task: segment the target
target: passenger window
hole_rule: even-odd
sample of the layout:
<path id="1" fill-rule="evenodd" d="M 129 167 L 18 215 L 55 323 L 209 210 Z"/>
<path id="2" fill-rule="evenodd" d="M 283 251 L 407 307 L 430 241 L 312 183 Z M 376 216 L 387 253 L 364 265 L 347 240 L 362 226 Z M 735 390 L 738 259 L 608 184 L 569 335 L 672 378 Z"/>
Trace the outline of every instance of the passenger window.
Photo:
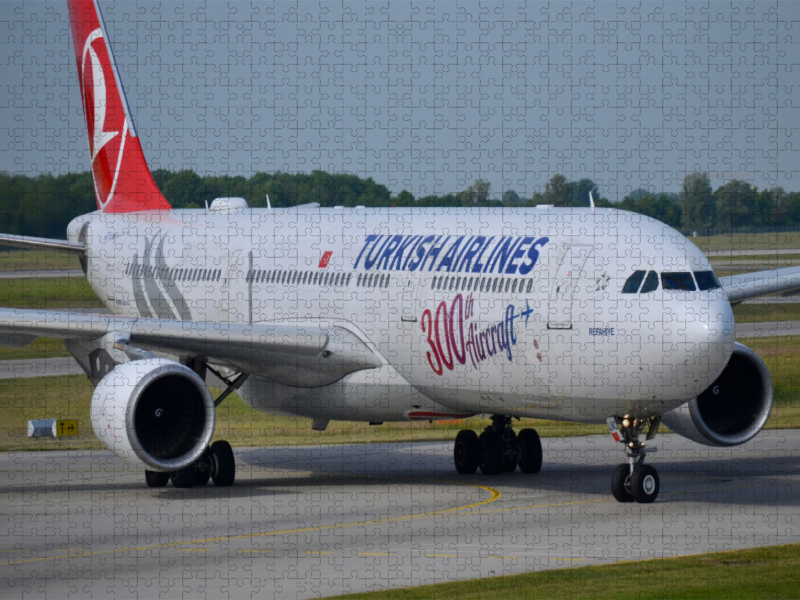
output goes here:
<path id="1" fill-rule="evenodd" d="M 512 293 L 516 293 L 517 284 L 517 280 L 516 279 L 513 281 L 512 288 Z"/>
<path id="2" fill-rule="evenodd" d="M 627 279 L 622 289 L 622 293 L 627 294 L 634 294 L 638 292 L 645 274 L 645 270 L 637 270 Z"/>
<path id="3" fill-rule="evenodd" d="M 650 271 L 641 289 L 640 293 L 643 294 L 652 292 L 658 289 L 659 283 L 658 276 L 655 271 Z"/>
<path id="4" fill-rule="evenodd" d="M 685 272 L 664 272 L 661 276 L 664 290 L 695 291 L 696 289 L 691 273 Z"/>
<path id="5" fill-rule="evenodd" d="M 705 291 L 722 287 L 718 279 L 713 271 L 695 271 L 694 274 L 697 281 L 697 284 L 700 291 Z"/>
<path id="6" fill-rule="evenodd" d="M 528 282 L 527 289 L 527 293 L 531 293 L 533 284 L 533 279 L 530 279 Z"/>
<path id="7" fill-rule="evenodd" d="M 362 279 L 362 275 L 360 273 L 357 277 L 356 285 L 359 286 L 361 286 Z"/>
<path id="8" fill-rule="evenodd" d="M 510 280 L 506 280 L 505 288 L 505 292 L 508 293 L 510 289 L 511 284 L 511 280 L 509 279 Z"/>

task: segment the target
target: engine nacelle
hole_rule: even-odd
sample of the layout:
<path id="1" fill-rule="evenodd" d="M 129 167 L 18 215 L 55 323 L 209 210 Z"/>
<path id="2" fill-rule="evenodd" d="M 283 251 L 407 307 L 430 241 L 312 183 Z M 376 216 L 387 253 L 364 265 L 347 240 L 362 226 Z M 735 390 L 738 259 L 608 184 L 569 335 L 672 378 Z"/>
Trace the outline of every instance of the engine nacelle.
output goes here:
<path id="1" fill-rule="evenodd" d="M 215 411 L 213 399 L 204 382 L 195 372 L 180 363 L 160 358 L 133 361 L 116 367 L 102 378 L 92 396 L 91 415 L 94 432 L 103 444 L 121 458 L 132 464 L 138 465 L 144 463 L 149 469 L 157 471 L 174 471 L 194 463 L 207 448 L 213 434 L 215 425 Z"/>
<path id="2" fill-rule="evenodd" d="M 733 446 L 745 443 L 757 435 L 765 425 L 770 415 L 773 403 L 773 388 L 771 376 L 766 365 L 757 354 L 737 341 L 731 358 L 722 373 L 707 390 L 689 402 L 663 415 L 663 423 L 675 432 L 693 441 L 710 446 Z"/>

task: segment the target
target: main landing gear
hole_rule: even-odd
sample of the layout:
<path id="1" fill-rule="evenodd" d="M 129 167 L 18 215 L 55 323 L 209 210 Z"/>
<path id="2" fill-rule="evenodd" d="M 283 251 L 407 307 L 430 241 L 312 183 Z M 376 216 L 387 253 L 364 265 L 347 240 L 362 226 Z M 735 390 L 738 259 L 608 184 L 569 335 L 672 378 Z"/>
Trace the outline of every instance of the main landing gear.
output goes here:
<path id="1" fill-rule="evenodd" d="M 170 480 L 176 488 L 190 488 L 196 485 L 205 485 L 211 478 L 215 485 L 225 487 L 233 485 L 235 477 L 235 462 L 232 448 L 228 442 L 219 440 L 213 443 L 194 464 L 174 472 L 165 472 L 145 471 L 145 480 L 148 487 L 153 488 L 165 487 Z"/>
<path id="2" fill-rule="evenodd" d="M 458 474 L 474 474 L 479 467 L 484 475 L 493 475 L 504 472 L 512 472 L 518 467 L 522 473 L 538 473 L 542 465 L 542 446 L 537 432 L 533 429 L 522 429 L 517 436 L 511 427 L 511 417 L 494 415 L 490 426 L 485 429 L 479 436 L 472 430 L 461 430 L 457 436 L 454 448 L 454 461 Z"/>
<path id="3" fill-rule="evenodd" d="M 618 441 L 625 444 L 628 462 L 618 465 L 613 474 L 611 487 L 613 496 L 617 501 L 625 503 L 634 502 L 645 504 L 651 503 L 657 498 L 660 488 L 659 474 L 653 466 L 644 464 L 647 452 L 656 452 L 655 448 L 647 447 L 639 440 L 645 425 L 649 425 L 646 440 L 650 440 L 655 437 L 661 421 L 661 416 L 648 419 L 639 419 L 626 416 L 622 418 L 610 417 L 607 422 L 613 437 Z"/>

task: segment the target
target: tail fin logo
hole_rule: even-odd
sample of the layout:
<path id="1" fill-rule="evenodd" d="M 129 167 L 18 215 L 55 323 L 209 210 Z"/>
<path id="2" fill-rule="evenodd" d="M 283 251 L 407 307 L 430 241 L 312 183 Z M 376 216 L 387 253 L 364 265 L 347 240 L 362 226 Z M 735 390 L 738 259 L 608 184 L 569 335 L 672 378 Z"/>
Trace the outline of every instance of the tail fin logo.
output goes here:
<path id="1" fill-rule="evenodd" d="M 97 196 L 102 209 L 113 196 L 119 174 L 127 131 L 127 120 L 121 106 L 110 100 L 107 91 L 110 85 L 113 90 L 116 85 L 101 28 L 96 28 L 86 39 L 82 53 L 81 70 L 81 85 L 83 92 L 85 116 L 89 133 L 91 161 L 94 172 L 104 165 L 115 167 L 113 173 L 103 173 L 104 177 L 95 177 Z M 112 127 L 116 126 L 117 131 L 105 131 L 107 120 Z M 97 164 L 97 157 L 105 150 L 106 157 Z M 114 145 L 106 146 L 116 138 Z M 119 130 L 121 120 L 122 136 Z"/>
<path id="2" fill-rule="evenodd" d="M 87 130 L 93 178 L 98 209 L 107 213 L 121 213 L 148 210 L 170 210 L 170 206 L 158 189 L 147 165 L 127 101 L 97 0 L 68 0 L 73 43 Z"/>

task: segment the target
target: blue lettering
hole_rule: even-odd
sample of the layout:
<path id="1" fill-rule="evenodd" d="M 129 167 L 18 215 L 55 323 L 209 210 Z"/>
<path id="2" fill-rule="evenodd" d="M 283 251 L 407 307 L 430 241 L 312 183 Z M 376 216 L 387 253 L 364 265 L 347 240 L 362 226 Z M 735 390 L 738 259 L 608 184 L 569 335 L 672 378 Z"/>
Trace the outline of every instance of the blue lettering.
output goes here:
<path id="1" fill-rule="evenodd" d="M 492 243 L 494 239 L 494 235 L 487 240 L 483 246 L 475 259 L 474 264 L 472 268 L 472 273 L 481 273 L 485 266 L 479 261 L 486 250 Z"/>
<path id="2" fill-rule="evenodd" d="M 436 238 L 437 237 L 432 235 L 423 239 L 417 244 L 416 251 L 416 258 L 408 264 L 408 270 L 413 271 L 422 264 L 428 250 L 426 246 L 430 243 L 433 243 Z"/>
<path id="3" fill-rule="evenodd" d="M 505 273 L 510 274 L 514 274 L 517 270 L 517 266 L 514 262 L 524 255 L 526 250 L 525 246 L 530 243 L 536 238 L 530 237 L 524 237 L 510 258 L 506 268 Z"/>
<path id="4" fill-rule="evenodd" d="M 355 269 L 357 268 L 361 258 L 369 245 L 373 242 L 378 239 L 378 235 L 372 234 L 374 235 L 367 235 L 364 246 L 361 251 L 356 260 L 353 268 Z"/>
<path id="5" fill-rule="evenodd" d="M 518 271 L 520 275 L 526 275 L 532 270 L 539 258 L 539 249 L 549 242 L 549 238 L 545 237 L 537 239 L 529 249 L 527 253 L 527 257 L 528 261 L 520 265 Z"/>
<path id="6" fill-rule="evenodd" d="M 367 270 L 372 268 L 381 255 L 381 253 L 385 247 L 391 239 L 388 235 L 383 245 L 379 247 L 377 239 L 373 247 L 369 251 L 366 256 L 364 260 L 364 266 Z M 379 235 L 378 238 L 379 239 L 385 236 Z M 377 252 L 373 253 L 377 248 Z"/>
<path id="7" fill-rule="evenodd" d="M 420 267 L 420 270 L 423 270 L 428 259 L 431 259 L 431 263 L 427 271 L 432 271 L 435 264 L 436 260 L 442 249 L 450 238 L 448 235 L 442 243 L 438 243 L 442 236 L 437 236 L 436 242 L 432 245 L 424 259 Z"/>
<path id="8" fill-rule="evenodd" d="M 385 244 L 385 249 L 377 267 L 378 270 L 384 270 L 388 268 L 388 263 L 392 253 L 398 248 L 403 237 L 402 235 L 396 235 L 391 237 L 389 243 Z"/>
<path id="9" fill-rule="evenodd" d="M 473 237 L 469 243 L 465 245 L 465 249 L 459 263 L 458 272 L 462 272 L 465 270 L 470 273 L 472 260 L 478 252 L 486 238 L 483 236 L 476 236 L 478 237 Z"/>
<path id="10" fill-rule="evenodd" d="M 390 264 L 390 270 L 398 270 L 403 269 L 401 265 L 405 250 L 415 241 L 418 236 L 402 236 L 403 240 L 397 249 Z"/>
<path id="11" fill-rule="evenodd" d="M 463 236 L 459 236 L 449 248 L 444 257 L 439 264 L 436 271 L 447 270 L 448 272 L 454 270 L 453 268 L 459 246 L 463 240 Z"/>

